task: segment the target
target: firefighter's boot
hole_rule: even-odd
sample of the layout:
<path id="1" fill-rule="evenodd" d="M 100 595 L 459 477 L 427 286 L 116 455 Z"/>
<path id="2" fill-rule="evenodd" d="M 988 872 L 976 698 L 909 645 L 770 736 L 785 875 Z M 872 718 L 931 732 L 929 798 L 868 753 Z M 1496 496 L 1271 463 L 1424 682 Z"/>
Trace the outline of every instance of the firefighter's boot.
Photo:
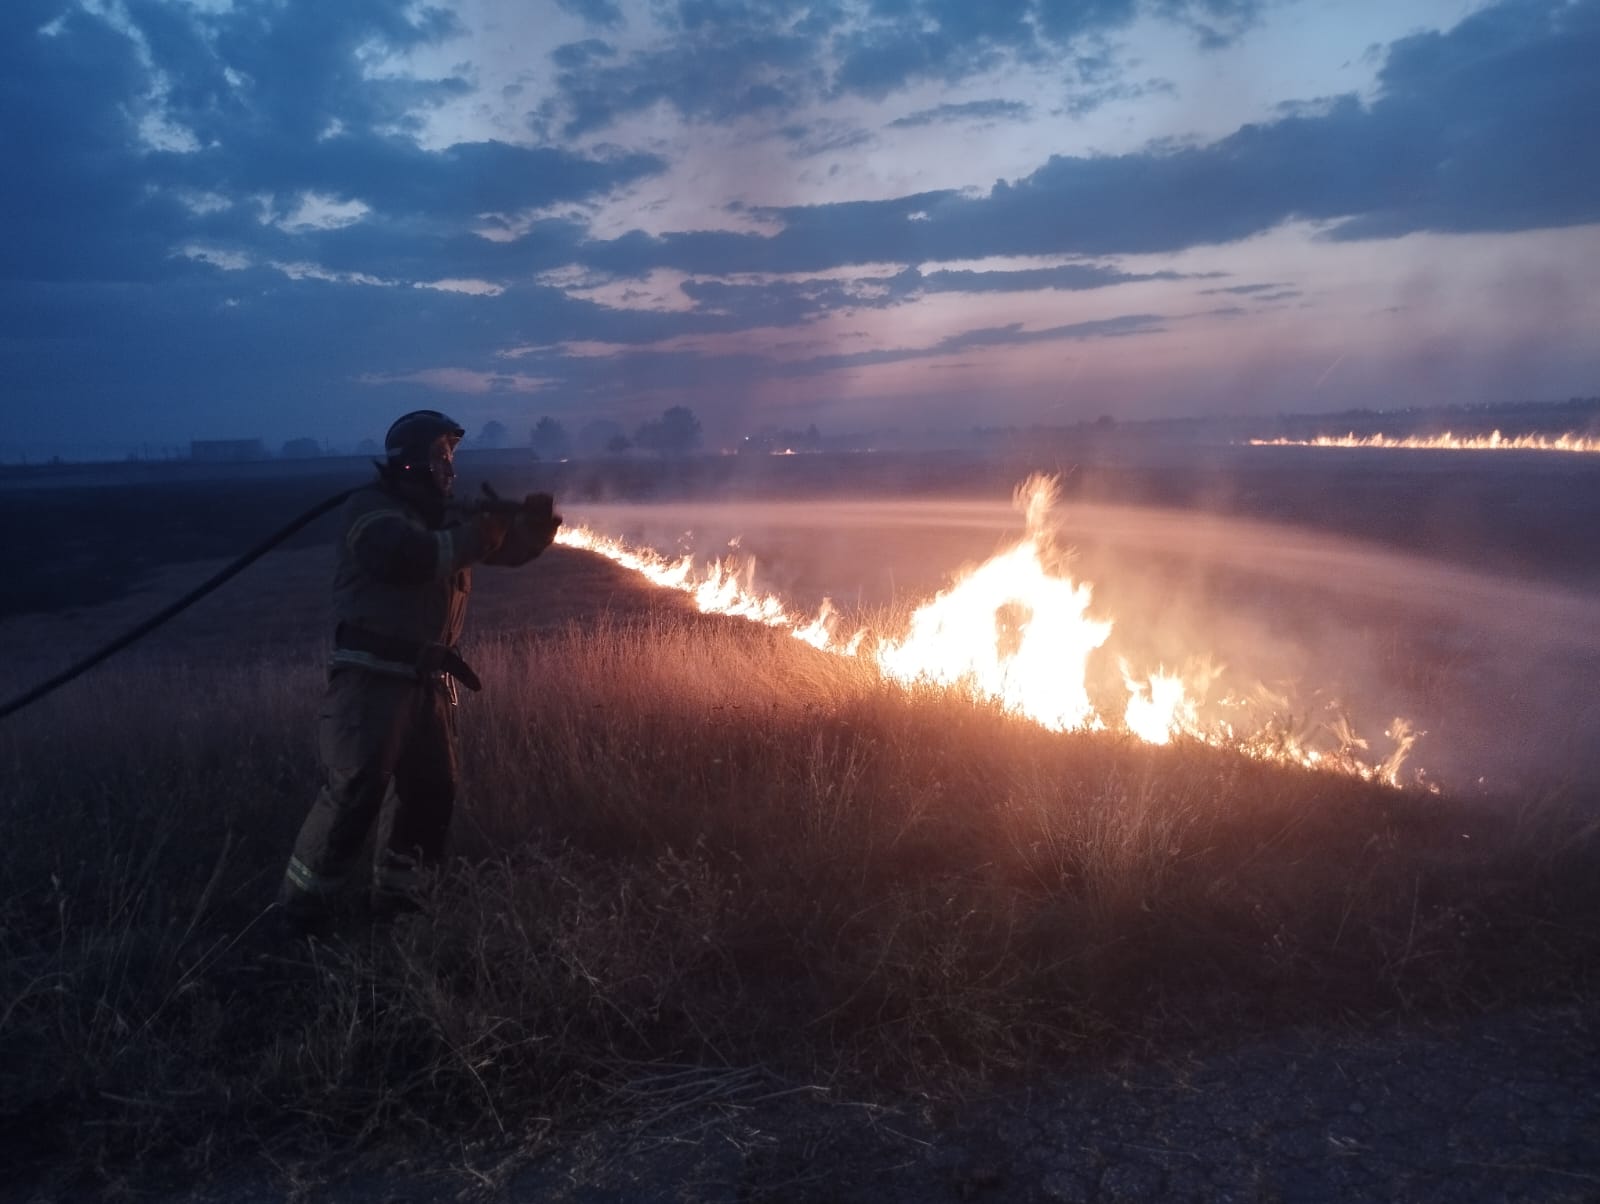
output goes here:
<path id="1" fill-rule="evenodd" d="M 419 913 L 425 910 L 421 895 L 419 863 L 417 858 L 391 849 L 380 851 L 375 861 L 374 876 L 370 900 L 370 908 L 373 918 L 381 922 L 391 920 L 400 916 Z"/>
<path id="2" fill-rule="evenodd" d="M 278 897 L 282 925 L 293 935 L 302 936 L 325 935 L 331 925 L 338 882 L 314 873 L 297 857 L 291 857 Z"/>

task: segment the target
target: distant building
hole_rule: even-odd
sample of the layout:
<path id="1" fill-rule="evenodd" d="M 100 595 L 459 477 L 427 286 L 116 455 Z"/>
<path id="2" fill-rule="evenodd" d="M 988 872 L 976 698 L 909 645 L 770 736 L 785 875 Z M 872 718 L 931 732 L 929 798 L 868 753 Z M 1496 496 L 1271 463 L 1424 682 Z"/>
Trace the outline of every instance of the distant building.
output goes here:
<path id="1" fill-rule="evenodd" d="M 261 438 L 218 440 L 191 440 L 190 458 L 195 461 L 208 462 L 240 462 L 266 459 L 266 451 Z"/>
<path id="2" fill-rule="evenodd" d="M 283 459 L 307 459 L 319 457 L 324 453 L 320 444 L 315 438 L 302 437 L 289 440 L 283 444 L 281 455 Z"/>

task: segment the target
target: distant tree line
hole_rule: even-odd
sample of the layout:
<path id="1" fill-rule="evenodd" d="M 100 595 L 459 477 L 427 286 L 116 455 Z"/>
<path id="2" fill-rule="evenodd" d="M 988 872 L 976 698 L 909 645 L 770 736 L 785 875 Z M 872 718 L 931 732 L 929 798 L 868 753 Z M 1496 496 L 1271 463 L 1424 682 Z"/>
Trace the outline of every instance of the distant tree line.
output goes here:
<path id="1" fill-rule="evenodd" d="M 602 418 L 588 420 L 573 435 L 561 421 L 549 415 L 540 418 L 529 434 L 529 443 L 536 457 L 543 460 L 558 460 L 571 456 L 621 455 L 636 449 L 664 456 L 687 455 L 697 450 L 702 444 L 702 426 L 691 408 L 675 405 L 637 426 L 630 436 L 619 422 Z M 191 443 L 190 456 L 194 459 L 231 461 L 269 459 L 272 455 L 259 439 L 240 440 L 198 440 Z M 300 460 L 341 453 L 308 436 L 286 440 L 276 455 L 281 459 Z M 465 446 L 489 450 L 510 446 L 510 432 L 502 421 L 490 419 Z M 377 458 L 384 454 L 380 445 L 369 437 L 355 446 L 355 454 Z"/>
<path id="2" fill-rule="evenodd" d="M 824 443 L 823 438 L 817 426 L 813 423 L 804 429 L 766 427 L 744 438 L 738 448 L 741 453 L 776 454 L 822 451 Z"/>
<path id="3" fill-rule="evenodd" d="M 530 433 L 530 447 L 539 459 L 559 460 L 569 456 L 618 455 L 637 449 L 665 456 L 687 455 L 697 450 L 702 444 L 702 426 L 692 410 L 684 406 L 672 406 L 656 418 L 641 423 L 630 437 L 619 423 L 604 418 L 588 420 L 573 436 L 562 422 L 548 414 L 540 418 Z"/>

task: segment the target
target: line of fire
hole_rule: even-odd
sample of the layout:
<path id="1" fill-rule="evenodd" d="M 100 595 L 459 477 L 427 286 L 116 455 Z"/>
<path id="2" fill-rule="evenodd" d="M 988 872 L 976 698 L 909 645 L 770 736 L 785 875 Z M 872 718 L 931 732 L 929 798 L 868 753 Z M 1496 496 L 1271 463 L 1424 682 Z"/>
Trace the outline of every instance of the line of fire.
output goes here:
<path id="1" fill-rule="evenodd" d="M 599 554 L 639 574 L 657 587 L 682 592 L 703 613 L 737 617 L 779 629 L 826 653 L 865 660 L 885 679 L 911 687 L 930 686 L 961 692 L 1053 731 L 1117 731 L 1154 746 L 1186 738 L 1290 765 L 1343 773 L 1394 786 L 1438 787 L 1407 761 L 1420 734 L 1408 717 L 1394 716 L 1378 739 L 1356 731 L 1336 705 L 1311 724 L 1291 722 L 1292 702 L 1257 682 L 1227 683 L 1226 668 L 1202 648 L 1175 668 L 1116 660 L 1121 696 L 1108 702 L 1090 697 L 1093 661 L 1102 655 L 1117 619 L 1096 611 L 1092 583 L 1073 580 L 1049 523 L 1058 495 L 1059 479 L 1035 474 L 1017 487 L 1014 501 L 1025 517 L 1025 534 L 983 562 L 960 571 L 946 588 L 914 608 L 896 631 L 853 625 L 828 598 L 813 614 L 798 613 L 780 597 L 755 587 L 753 559 L 729 556 L 701 564 L 692 553 L 673 558 L 578 525 L 562 530 L 556 542 Z"/>

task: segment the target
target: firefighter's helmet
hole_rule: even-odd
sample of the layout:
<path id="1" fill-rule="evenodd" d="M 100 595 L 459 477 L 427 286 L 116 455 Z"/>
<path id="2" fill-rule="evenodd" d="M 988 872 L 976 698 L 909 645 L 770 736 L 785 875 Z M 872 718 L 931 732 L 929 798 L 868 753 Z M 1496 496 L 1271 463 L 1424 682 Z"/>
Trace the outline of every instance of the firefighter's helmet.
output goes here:
<path id="1" fill-rule="evenodd" d="M 450 417 L 436 410 L 417 410 L 403 415 L 390 426 L 385 439 L 385 450 L 390 466 L 401 469 L 426 466 L 434 442 L 443 436 L 453 443 L 464 437 L 465 430 Z"/>

